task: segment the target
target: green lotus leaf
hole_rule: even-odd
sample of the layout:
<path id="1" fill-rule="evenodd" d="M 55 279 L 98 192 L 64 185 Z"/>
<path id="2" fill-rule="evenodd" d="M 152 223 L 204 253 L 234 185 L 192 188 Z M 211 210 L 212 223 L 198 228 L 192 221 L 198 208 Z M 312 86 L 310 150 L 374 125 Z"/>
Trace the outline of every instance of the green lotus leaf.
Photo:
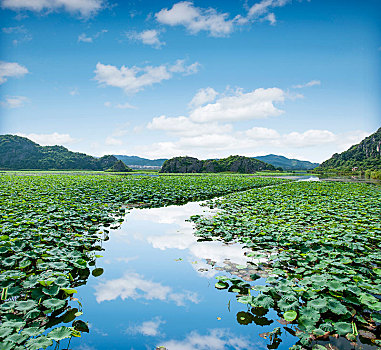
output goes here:
<path id="1" fill-rule="evenodd" d="M 222 281 L 215 283 L 215 288 L 220 289 L 224 289 L 228 288 L 229 284 L 225 282 L 220 282 Z"/>
<path id="2" fill-rule="evenodd" d="M 338 281 L 332 280 L 327 282 L 327 288 L 328 286 L 329 290 L 336 291 L 344 291 L 346 288 L 344 284 Z"/>
<path id="3" fill-rule="evenodd" d="M 43 293 L 47 295 L 54 296 L 55 296 L 59 293 L 60 289 L 60 287 L 56 285 L 53 284 L 48 287 L 44 287 L 42 290 Z"/>
<path id="4" fill-rule="evenodd" d="M 322 310 L 320 309 L 325 309 L 327 306 L 327 300 L 324 298 L 317 298 L 319 299 L 315 299 L 308 302 L 307 306 L 315 309 Z"/>
<path id="5" fill-rule="evenodd" d="M 334 323 L 334 328 L 336 332 L 340 335 L 345 335 L 352 332 L 352 326 L 350 323 L 342 322 L 338 322 Z"/>
<path id="6" fill-rule="evenodd" d="M 9 327 L 15 329 L 18 331 L 25 326 L 26 322 L 22 321 L 5 321 L 7 322 L 3 322 L 1 326 L 4 327 Z"/>
<path id="7" fill-rule="evenodd" d="M 3 350 L 11 350 L 15 349 L 15 344 L 11 342 L 0 342 L 0 349 Z"/>
<path id="8" fill-rule="evenodd" d="M 237 316 L 237 321 L 238 323 L 243 325 L 247 325 L 251 323 L 252 323 L 254 318 L 252 314 L 248 312 L 240 311 L 242 312 L 238 312 L 236 318 Z"/>
<path id="9" fill-rule="evenodd" d="M 89 331 L 89 329 L 88 324 L 83 321 L 79 320 L 77 320 L 73 322 L 72 325 L 76 331 L 84 332 L 88 333 Z"/>
<path id="10" fill-rule="evenodd" d="M 297 312 L 292 310 L 288 311 L 287 311 L 283 314 L 283 318 L 288 322 L 291 322 L 295 320 L 297 317 Z"/>
<path id="11" fill-rule="evenodd" d="M 63 326 L 61 327 L 59 327 L 52 330 L 48 335 L 49 338 L 55 340 L 55 341 L 59 341 L 63 339 L 70 338 L 71 336 L 71 329 L 67 327 Z"/>
<path id="12" fill-rule="evenodd" d="M 14 343 L 19 344 L 23 342 L 29 338 L 27 335 L 20 334 L 16 333 L 14 333 L 6 338 L 6 340 Z"/>
<path id="13" fill-rule="evenodd" d="M 341 303 L 337 300 L 333 299 L 329 299 L 327 302 L 327 306 L 330 311 L 338 315 L 343 315 L 347 313 L 348 311 L 346 307 Z"/>
<path id="14" fill-rule="evenodd" d="M 46 309 L 57 310 L 65 306 L 66 302 L 65 300 L 55 299 L 57 298 L 52 298 L 50 299 L 44 300 L 42 303 L 44 307 L 48 308 Z"/>
<path id="15" fill-rule="evenodd" d="M 0 308 L 3 310 L 7 310 L 14 309 L 16 304 L 14 301 L 7 301 L 0 305 Z"/>
<path id="16" fill-rule="evenodd" d="M 54 284 L 62 288 L 65 288 L 69 286 L 70 284 L 68 280 L 69 279 L 64 276 L 60 276 L 58 277 L 54 280 Z"/>
<path id="17" fill-rule="evenodd" d="M 6 337 L 13 332 L 15 331 L 11 328 L 7 327 L 4 327 L 3 324 L 0 328 L 0 338 L 4 338 Z"/>
<path id="18" fill-rule="evenodd" d="M 92 275 L 95 277 L 97 277 L 103 274 L 104 270 L 103 268 L 97 268 L 92 271 Z"/>
<path id="19" fill-rule="evenodd" d="M 26 344 L 28 350 L 34 350 L 45 349 L 54 343 L 53 342 L 53 341 L 47 337 L 45 336 L 40 336 L 36 338 L 32 338 L 27 341 Z"/>
<path id="20" fill-rule="evenodd" d="M 34 309 L 30 310 L 25 316 L 25 319 L 32 319 L 37 318 L 40 314 L 41 313 L 40 310 L 36 309 Z"/>
<path id="21" fill-rule="evenodd" d="M 30 328 L 25 328 L 22 330 L 22 334 L 24 334 L 30 337 L 38 336 L 39 335 L 43 333 L 44 333 L 45 329 L 40 327 L 28 327 Z"/>
<path id="22" fill-rule="evenodd" d="M 15 308 L 20 311 L 25 312 L 26 312 L 36 307 L 37 305 L 37 303 L 33 300 L 28 300 L 26 301 L 21 301 L 17 302 Z"/>

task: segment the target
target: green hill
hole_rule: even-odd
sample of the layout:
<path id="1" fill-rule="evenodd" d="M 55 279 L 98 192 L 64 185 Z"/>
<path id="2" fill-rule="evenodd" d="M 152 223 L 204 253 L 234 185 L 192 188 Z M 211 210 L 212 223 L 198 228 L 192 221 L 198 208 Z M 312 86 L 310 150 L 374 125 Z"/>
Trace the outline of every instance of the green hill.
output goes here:
<path id="1" fill-rule="evenodd" d="M 26 138 L 14 135 L 0 135 L 0 169 L 7 170 L 95 170 L 103 170 L 108 169 L 114 165 L 118 160 L 112 155 L 107 155 L 100 158 L 96 158 L 82 153 L 73 152 L 62 146 L 41 146 L 34 142 Z"/>
<path id="2" fill-rule="evenodd" d="M 276 167 L 280 167 L 284 169 L 285 170 L 311 170 L 319 166 L 319 163 L 314 163 L 307 161 L 303 161 L 296 159 L 290 159 L 283 156 L 271 154 L 267 155 L 254 157 L 254 158 L 262 161 L 272 165 Z"/>
<path id="3" fill-rule="evenodd" d="M 122 160 L 118 160 L 112 167 L 106 170 L 106 171 L 113 172 L 130 172 L 133 170 L 131 169 L 125 165 L 125 164 Z"/>
<path id="4" fill-rule="evenodd" d="M 345 171 L 351 171 L 353 168 L 357 168 L 362 171 L 369 170 L 381 170 L 381 127 L 376 132 L 362 140 L 359 144 L 351 146 L 348 150 L 339 154 L 335 153 L 331 158 L 323 162 L 315 171 L 326 171 L 330 170 Z"/>
<path id="5" fill-rule="evenodd" d="M 235 155 L 237 156 L 229 156 L 228 158 L 208 160 L 198 160 L 197 158 L 189 157 L 176 157 L 165 161 L 160 171 L 163 173 L 211 173 L 228 172 L 249 173 L 253 173 L 257 171 L 268 170 L 272 171 L 277 170 L 274 166 L 253 158 Z"/>
<path id="6" fill-rule="evenodd" d="M 140 157 L 136 156 L 116 155 L 114 155 L 118 160 L 122 160 L 127 166 L 154 166 L 161 167 L 163 164 L 167 159 L 153 159 L 153 160 Z"/>

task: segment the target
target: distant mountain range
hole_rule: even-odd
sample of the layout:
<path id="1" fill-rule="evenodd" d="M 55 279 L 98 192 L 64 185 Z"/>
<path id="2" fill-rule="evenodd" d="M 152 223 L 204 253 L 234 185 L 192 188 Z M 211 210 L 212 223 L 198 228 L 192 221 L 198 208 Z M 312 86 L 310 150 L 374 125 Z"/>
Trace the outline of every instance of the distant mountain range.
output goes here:
<path id="1" fill-rule="evenodd" d="M 270 154 L 271 155 L 252 157 L 256 159 L 272 165 L 277 168 L 281 167 L 285 170 L 310 170 L 318 166 L 320 163 L 312 163 L 308 161 L 303 161 L 295 159 L 289 159 L 283 156 L 276 155 Z M 146 166 L 155 167 L 161 167 L 167 159 L 154 159 L 154 160 L 143 158 L 136 156 L 113 155 L 118 159 L 123 161 L 127 165 L 133 167 L 142 167 Z"/>
<path id="2" fill-rule="evenodd" d="M 121 160 L 128 166 L 138 166 L 142 167 L 147 166 L 157 167 L 161 167 L 163 164 L 167 159 L 155 159 L 153 160 L 136 156 L 117 155 L 113 155 L 119 160 Z"/>
<path id="3" fill-rule="evenodd" d="M 0 135 L 0 169 L 9 170 L 30 170 L 34 169 L 39 170 L 106 170 L 112 167 L 118 160 L 118 159 L 111 155 L 107 155 L 100 158 L 96 158 L 82 153 L 73 152 L 62 146 L 42 146 L 26 138 L 14 135 Z"/>
<path id="4" fill-rule="evenodd" d="M 335 153 L 331 158 L 323 162 L 319 167 L 314 170 L 319 171 L 336 170 L 345 171 L 349 171 L 355 168 L 359 170 L 381 170 L 381 127 L 376 132 L 362 140 L 359 144 L 351 146 L 348 150 L 339 154 Z"/>
<path id="5" fill-rule="evenodd" d="M 303 161 L 295 159 L 290 159 L 283 156 L 271 154 L 264 156 L 258 156 L 254 157 L 254 158 L 270 164 L 276 167 L 280 167 L 284 169 L 285 170 L 311 170 L 319 166 L 319 163 L 312 163 L 308 161 Z"/>

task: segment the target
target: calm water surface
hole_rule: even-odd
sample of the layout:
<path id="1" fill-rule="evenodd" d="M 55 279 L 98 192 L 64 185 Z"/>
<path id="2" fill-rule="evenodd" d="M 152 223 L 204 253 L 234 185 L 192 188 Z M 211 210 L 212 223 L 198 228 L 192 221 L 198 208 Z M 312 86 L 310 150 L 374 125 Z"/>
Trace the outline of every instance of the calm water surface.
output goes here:
<path id="1" fill-rule="evenodd" d="M 97 278 L 91 276 L 85 286 L 78 288 L 78 297 L 83 305 L 84 314 L 81 318 L 90 323 L 90 333 L 78 338 L 72 338 L 70 348 L 77 350 L 114 349 L 153 349 L 157 346 L 165 346 L 168 350 L 209 349 L 266 349 L 270 341 L 259 337 L 261 333 L 272 331 L 274 327 L 282 327 L 275 313 L 271 311 L 265 316 L 275 321 L 270 325 L 260 326 L 253 323 L 243 325 L 237 322 L 237 313 L 248 310 L 246 305 L 237 302 L 234 293 L 215 288 L 215 276 L 229 273 L 243 277 L 255 271 L 242 269 L 250 259 L 244 255 L 245 250 L 239 245 L 226 245 L 220 242 L 197 242 L 197 238 L 193 235 L 193 224 L 186 221 L 192 215 L 203 214 L 206 209 L 197 203 L 189 203 L 183 206 L 172 206 L 155 209 L 134 209 L 126 215 L 126 219 L 120 229 L 110 232 L 110 240 L 104 243 L 103 258 L 98 259 L 97 267 L 104 267 L 104 275 Z M 277 349 L 287 349 L 295 343 L 296 338 L 283 331 L 281 344 Z M 254 283 L 261 284 L 261 279 Z"/>

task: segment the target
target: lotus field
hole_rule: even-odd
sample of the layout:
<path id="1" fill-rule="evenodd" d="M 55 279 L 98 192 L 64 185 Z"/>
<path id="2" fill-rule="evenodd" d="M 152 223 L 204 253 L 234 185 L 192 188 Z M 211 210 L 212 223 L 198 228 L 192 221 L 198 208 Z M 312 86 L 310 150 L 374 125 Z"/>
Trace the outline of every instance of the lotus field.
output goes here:
<path id="1" fill-rule="evenodd" d="M 102 241 L 107 239 L 111 229 L 115 228 L 122 222 L 128 207 L 157 207 L 207 199 L 229 193 L 288 182 L 284 180 L 267 178 L 263 179 L 237 175 L 203 176 L 151 176 L 69 175 L 42 175 L 24 176 L 20 175 L 0 175 L 0 267 L 1 271 L 0 282 L 1 299 L 0 304 L 0 349 L 25 349 L 34 350 L 54 346 L 58 348 L 61 340 L 74 337 L 80 337 L 82 332 L 90 332 L 87 323 L 83 321 L 85 311 L 76 295 L 76 287 L 85 284 L 90 275 L 97 277 L 103 273 L 103 269 L 97 266 L 97 259 L 101 257 Z"/>
<path id="2" fill-rule="evenodd" d="M 267 282 L 260 285 L 227 276 L 220 276 L 215 288 L 235 293 L 238 302 L 248 305 L 248 311 L 236 316 L 241 324 L 251 324 L 259 315 L 262 319 L 270 309 L 275 309 L 285 330 L 299 338 L 299 342 L 292 347 L 296 350 L 313 347 L 313 349 L 335 349 L 321 345 L 331 336 L 347 338 L 354 346 L 358 339 L 376 348 L 381 345 L 380 331 L 381 309 L 381 187 L 366 184 L 323 182 L 296 182 L 281 186 L 276 186 L 233 194 L 209 204 L 221 209 L 212 219 L 199 216 L 191 217 L 197 228 L 197 235 L 204 239 L 219 239 L 229 242 L 241 242 L 252 249 L 253 266 L 259 273 L 251 276 L 251 280 L 258 280 L 263 276 Z M 267 334 L 273 341 L 273 348 L 277 348 L 277 338 L 283 331 L 278 327 Z M 353 349 L 349 346 L 337 349 Z"/>

